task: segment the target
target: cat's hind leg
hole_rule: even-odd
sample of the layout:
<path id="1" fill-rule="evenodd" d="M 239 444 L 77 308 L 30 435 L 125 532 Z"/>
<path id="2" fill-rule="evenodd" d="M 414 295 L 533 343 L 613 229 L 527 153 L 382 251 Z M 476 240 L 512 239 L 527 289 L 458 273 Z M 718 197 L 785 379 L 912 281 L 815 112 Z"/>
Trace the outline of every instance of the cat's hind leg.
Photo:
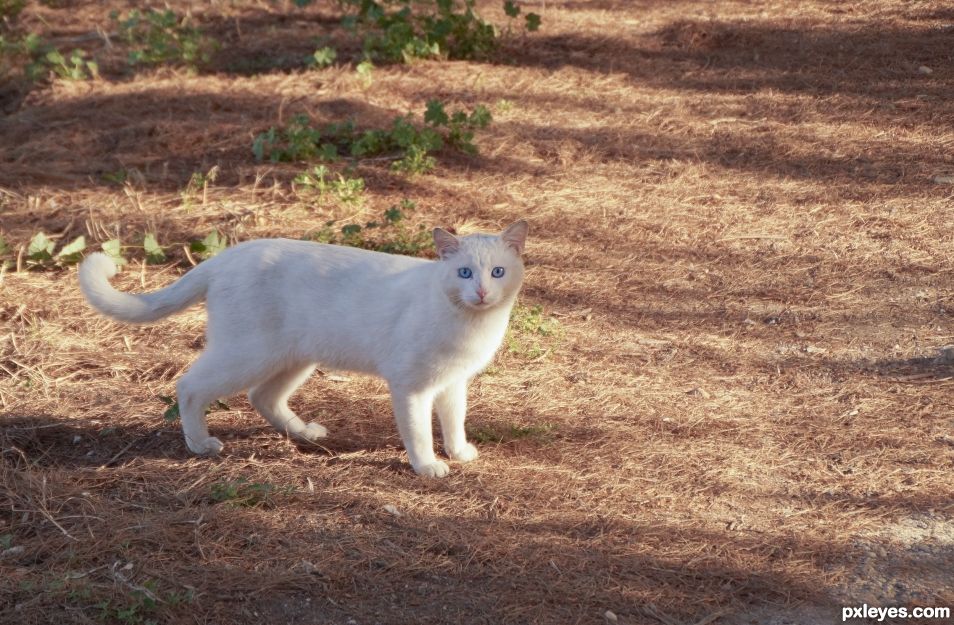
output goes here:
<path id="1" fill-rule="evenodd" d="M 306 423 L 289 408 L 287 400 L 308 378 L 314 372 L 315 364 L 290 368 L 277 373 L 249 390 L 249 399 L 258 412 L 278 430 L 293 438 L 311 442 L 327 436 L 327 429 L 317 423 Z"/>
<path id="2" fill-rule="evenodd" d="M 205 351 L 193 364 L 177 383 L 177 392 L 181 423 L 187 446 L 192 452 L 202 455 L 217 455 L 223 448 L 222 441 L 209 435 L 205 417 L 206 409 L 211 402 L 223 397 L 227 397 L 245 389 L 261 373 L 245 367 L 235 366 L 242 361 L 233 355 L 221 352 Z"/>

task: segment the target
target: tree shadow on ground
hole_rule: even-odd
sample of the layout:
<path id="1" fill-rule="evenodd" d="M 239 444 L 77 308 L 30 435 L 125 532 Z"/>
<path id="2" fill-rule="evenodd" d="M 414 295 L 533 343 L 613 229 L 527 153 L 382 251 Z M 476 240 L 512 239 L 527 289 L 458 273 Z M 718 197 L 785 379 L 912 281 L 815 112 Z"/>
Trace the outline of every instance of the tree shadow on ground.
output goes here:
<path id="1" fill-rule="evenodd" d="M 752 93 L 768 90 L 815 95 L 846 95 L 862 97 L 859 107 L 869 107 L 873 101 L 892 102 L 920 97 L 921 104 L 913 103 L 909 106 L 950 111 L 952 83 L 944 78 L 917 72 L 921 64 L 949 65 L 954 56 L 950 44 L 954 28 L 931 24 L 907 28 L 871 21 L 855 27 L 823 25 L 807 22 L 781 26 L 749 22 L 722 22 L 714 20 L 680 20 L 644 37 L 639 43 L 618 38 L 571 34 L 539 37 L 505 55 L 512 63 L 556 69 L 567 65 L 598 72 L 624 72 L 643 84 L 713 93 Z"/>
<path id="2" fill-rule="evenodd" d="M 579 511 L 524 517 L 506 483 L 491 475 L 469 484 L 480 504 L 467 510 L 425 510 L 413 504 L 419 494 L 463 487 L 459 482 L 422 482 L 410 476 L 392 485 L 393 493 L 338 488 L 319 467 L 307 471 L 319 485 L 315 493 L 278 491 L 271 500 L 259 503 L 219 501 L 209 496 L 209 484 L 219 478 L 203 479 L 199 465 L 170 466 L 166 475 L 151 474 L 141 465 L 94 467 L 72 465 L 70 483 L 60 481 L 65 474 L 43 473 L 54 465 L 26 464 L 4 453 L 5 485 L 17 484 L 19 502 L 41 494 L 58 519 L 59 528 L 46 521 L 12 526 L 15 543 L 30 549 L 8 561 L 20 571 L 0 585 L 8 600 L 3 611 L 33 599 L 30 615 L 72 614 L 95 618 L 97 609 L 84 593 L 120 604 L 136 595 L 116 580 L 115 570 L 131 561 L 123 576 L 138 586 L 151 579 L 162 597 L 187 590 L 195 595 L 194 603 L 180 604 L 163 601 L 157 614 L 237 622 L 240 614 L 253 612 L 265 620 L 305 624 L 340 622 L 338 616 L 366 620 L 388 615 L 388 622 L 455 623 L 577 622 L 598 618 L 609 608 L 628 623 L 650 623 L 660 613 L 680 622 L 696 622 L 715 613 L 744 616 L 752 604 L 805 601 L 835 609 L 828 583 L 807 584 L 786 571 L 805 554 L 813 554 L 814 564 L 829 570 L 853 570 L 865 557 L 860 547 L 782 532 L 719 531 L 702 525 L 642 516 L 640 521 Z M 908 552 L 891 548 L 873 564 L 908 572 L 941 570 L 948 555 Z M 244 466 L 249 481 L 298 479 L 287 467 L 271 478 L 270 458 Z M 87 574 L 55 586 L 78 560 Z M 13 584 L 25 580 L 49 589 L 39 596 Z M 383 507 L 401 501 L 398 516 Z"/>
<path id="3" fill-rule="evenodd" d="M 228 223 L 249 219 L 276 203 L 306 205 L 318 201 L 316 193 L 302 195 L 291 187 L 295 177 L 315 162 L 272 163 L 256 162 L 252 149 L 254 137 L 270 128 L 286 124 L 295 114 L 307 114 L 316 128 L 353 119 L 358 129 L 391 128 L 398 112 L 355 99 L 302 97 L 292 102 L 277 95 L 262 95 L 253 91 L 187 92 L 174 85 L 148 88 L 134 93 L 83 96 L 30 107 L 5 119 L 0 126 L 0 142 L 14 147 L 0 155 L 0 186 L 27 195 L 52 189 L 80 192 L 97 187 L 114 187 L 128 195 L 130 209 L 124 212 L 122 228 L 142 222 L 168 221 L 175 241 L 196 239 L 196 232 L 186 232 L 185 240 L 178 237 L 184 218 L 168 220 L 137 205 L 136 195 L 158 191 L 183 193 L 182 204 L 199 207 L 196 190 L 186 193 L 194 174 L 206 174 L 215 166 L 219 175 L 212 184 L 212 200 L 228 188 L 253 185 L 266 206 L 233 208 L 217 215 Z M 344 158 L 338 166 L 354 166 L 353 176 L 364 178 L 366 189 L 426 201 L 445 202 L 448 194 L 427 176 L 413 177 L 391 170 L 394 154 L 352 161 Z M 92 208 L 78 202 L 36 210 L 11 212 L 4 219 L 5 232 L 35 232 L 38 226 L 55 231 L 81 227 Z M 464 170 L 489 168 L 495 171 L 543 173 L 542 169 L 508 157 L 491 158 L 464 154 L 447 147 L 437 154 L 439 167 Z M 198 222 L 209 214 L 201 209 L 192 214 Z M 316 228 L 324 221 L 316 218 Z"/>
<path id="4" fill-rule="evenodd" d="M 178 87 L 155 87 L 132 93 L 78 97 L 30 107 L 5 119 L 0 127 L 0 143 L 14 147 L 4 152 L 0 174 L 0 186 L 29 190 L 30 186 L 44 184 L 63 189 L 79 189 L 120 184 L 124 178 L 164 191 L 182 190 L 195 172 L 205 173 L 215 165 L 224 164 L 216 185 L 229 186 L 254 181 L 264 165 L 255 162 L 251 147 L 256 134 L 290 119 L 296 112 L 306 112 L 279 97 L 246 91 L 183 93 Z M 353 119 L 362 127 L 390 126 L 394 116 L 391 111 L 357 100 L 319 100 L 307 108 L 318 126 Z M 375 183 L 402 190 L 412 191 L 416 183 L 385 168 L 367 168 Z M 289 183 L 304 164 L 267 164 L 281 181 Z"/>
<path id="5" fill-rule="evenodd" d="M 454 489 L 453 482 L 425 483 L 411 476 L 394 484 L 393 496 L 366 490 L 325 489 L 321 470 L 308 471 L 320 485 L 313 494 L 300 489 L 254 504 L 217 500 L 209 495 L 209 484 L 220 478 L 204 478 L 198 465 L 169 466 L 167 475 L 152 473 L 143 464 L 112 467 L 72 466 L 69 483 L 64 472 L 3 454 L 4 487 L 16 485 L 12 496 L 24 507 L 42 495 L 50 517 L 9 527 L 15 543 L 28 549 L 7 562 L 19 568 L 15 578 L 5 578 L 0 589 L 7 598 L 3 610 L 34 599 L 29 614 L 96 614 L 95 602 L 68 591 L 85 588 L 99 599 L 109 597 L 115 603 L 136 595 L 118 581 L 114 571 L 132 561 L 123 578 L 136 581 L 132 589 L 151 579 L 164 597 L 174 591 L 191 590 L 196 602 L 178 606 L 164 600 L 158 611 L 172 617 L 187 609 L 190 615 L 236 622 L 236 611 L 266 612 L 266 621 L 324 623 L 333 622 L 321 611 L 306 610 L 308 603 L 335 607 L 362 621 L 390 614 L 388 622 L 422 623 L 572 622 L 599 617 L 608 608 L 632 622 L 645 621 L 647 608 L 692 623 L 719 610 L 730 613 L 753 601 L 792 599 L 828 603 L 823 587 L 809 586 L 784 571 L 793 554 L 816 553 L 827 564 L 851 559 L 851 553 L 825 542 L 791 536 L 772 537 L 715 531 L 691 523 L 644 522 L 582 513 L 538 515 L 531 521 L 509 513 L 507 487 L 491 476 L 475 486 L 481 506 L 468 510 L 421 510 L 413 506 L 413 493 Z M 249 481 L 300 479 L 282 468 L 283 477 L 268 477 L 268 460 L 244 465 Z M 383 507 L 397 499 L 411 506 L 398 516 Z M 49 588 L 37 601 L 21 582 Z M 81 562 L 86 574 L 81 578 L 68 578 L 75 562 Z M 84 580 L 56 586 L 54 579 Z"/>
<path id="6" fill-rule="evenodd" d="M 565 129 L 542 126 L 514 131 L 540 147 L 569 140 L 609 161 L 643 162 L 660 159 L 700 160 L 730 169 L 764 173 L 787 178 L 886 186 L 924 184 L 924 172 L 948 171 L 950 163 L 943 151 L 904 154 L 895 141 L 873 146 L 868 141 L 848 148 L 848 154 L 819 154 L 811 133 L 793 143 L 792 137 L 778 137 L 775 122 L 791 125 L 820 117 L 888 126 L 948 129 L 944 119 L 954 115 L 954 83 L 939 72 L 921 73 L 920 67 L 949 67 L 954 59 L 954 28 L 928 25 L 906 28 L 874 22 L 845 28 L 803 22 L 786 27 L 749 22 L 677 21 L 657 32 L 632 39 L 575 34 L 544 36 L 504 54 L 514 65 L 539 66 L 554 70 L 570 65 L 598 73 L 623 72 L 643 86 L 711 94 L 753 95 L 743 110 L 700 100 L 696 113 L 702 118 L 714 116 L 708 109 L 716 110 L 721 123 L 687 135 L 682 127 L 635 132 L 626 128 Z M 778 93 L 815 97 L 817 105 L 784 101 Z M 912 160 L 925 165 L 919 175 L 910 168 Z M 579 96 L 560 96 L 573 101 Z M 631 109 L 618 115 L 637 113 Z M 837 150 L 845 152 L 844 141 Z"/>
<path id="7" fill-rule="evenodd" d="M 938 53 L 938 46 L 952 35 L 937 29 L 877 31 L 869 26 L 848 32 L 800 27 L 782 29 L 742 23 L 678 22 L 652 36 L 656 49 L 617 39 L 593 40 L 579 34 L 540 39 L 520 49 L 519 64 L 576 65 L 595 71 L 609 71 L 605 63 L 632 63 L 633 77 L 657 87 L 728 93 L 796 91 L 815 95 L 846 94 L 863 98 L 832 109 L 856 116 L 863 109 L 867 122 L 934 124 L 954 106 L 954 86 L 944 79 L 911 71 L 908 64 L 950 60 L 951 53 Z M 395 113 L 357 100 L 306 100 L 288 104 L 282 97 L 249 91 L 182 93 L 178 87 L 155 87 L 134 93 L 80 97 L 30 107 L 6 118 L 0 129 L 0 141 L 15 148 L 5 153 L 0 184 L 14 189 L 35 182 L 66 188 L 109 184 L 105 179 L 131 169 L 161 189 L 183 188 L 193 173 L 227 162 L 221 184 L 231 185 L 254 179 L 258 170 L 250 152 L 254 136 L 300 109 L 312 106 L 320 123 L 352 118 L 367 126 L 388 126 Z M 861 189 L 843 191 L 854 197 L 874 188 L 881 191 L 923 185 L 925 172 L 946 171 L 950 164 L 944 153 L 919 153 L 912 169 L 911 156 L 893 143 L 841 145 L 839 154 L 819 153 L 811 135 L 797 142 L 760 122 L 770 118 L 796 124 L 799 111 L 758 104 L 736 121 L 689 134 L 681 130 L 635 129 L 629 126 L 578 129 L 541 125 L 496 123 L 492 130 L 511 133 L 532 145 L 545 163 L 568 143 L 599 161 L 631 164 L 675 161 L 700 161 L 728 169 L 795 179 L 850 183 Z M 471 158 L 447 153 L 441 165 L 501 173 L 542 175 L 547 167 L 504 156 Z M 405 179 L 398 180 L 384 168 L 368 170 L 375 184 L 414 186 Z M 695 70 L 675 72 L 665 69 L 666 64 L 690 64 Z M 291 166 L 275 168 L 290 181 Z"/>
<path id="8" fill-rule="evenodd" d="M 702 133 L 636 131 L 625 128 L 578 129 L 514 124 L 512 132 L 534 146 L 544 155 L 566 143 L 574 144 L 581 152 L 603 162 L 617 162 L 635 165 L 674 161 L 700 162 L 726 169 L 787 179 L 846 184 L 851 183 L 863 186 L 854 193 L 860 195 L 873 189 L 895 191 L 900 187 L 918 185 L 923 188 L 925 171 L 942 171 L 950 164 L 945 154 L 924 154 L 917 171 L 911 171 L 909 158 L 891 145 L 846 146 L 845 152 L 837 157 L 815 153 L 816 144 L 806 137 L 807 142 L 800 146 L 790 138 L 778 136 L 771 128 L 752 129 L 746 126 Z"/>
<path id="9" fill-rule="evenodd" d="M 360 39 L 340 27 L 341 13 L 324 13 L 319 6 L 319 12 L 294 10 L 280 13 L 266 10 L 245 10 L 242 15 L 227 17 L 216 15 L 206 16 L 201 22 L 204 33 L 216 39 L 220 47 L 209 64 L 201 68 L 201 73 L 246 76 L 301 70 L 310 67 L 314 52 L 319 48 L 327 46 L 336 50 L 336 62 L 359 61 L 363 59 Z"/>

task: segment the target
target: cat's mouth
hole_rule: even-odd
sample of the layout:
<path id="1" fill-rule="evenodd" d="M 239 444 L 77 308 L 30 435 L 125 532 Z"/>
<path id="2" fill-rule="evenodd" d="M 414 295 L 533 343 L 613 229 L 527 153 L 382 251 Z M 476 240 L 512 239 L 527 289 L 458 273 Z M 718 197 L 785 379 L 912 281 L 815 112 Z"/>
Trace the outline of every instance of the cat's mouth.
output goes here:
<path id="1" fill-rule="evenodd" d="M 467 301 L 466 304 L 469 307 L 475 310 L 487 310 L 492 308 L 498 303 L 496 300 L 492 300 L 484 299 L 486 300 L 472 301 Z"/>
<path id="2" fill-rule="evenodd" d="M 476 311 L 481 311 L 490 308 L 491 304 L 488 300 L 476 300 L 478 301 L 462 298 L 456 298 L 456 303 L 460 308 Z"/>

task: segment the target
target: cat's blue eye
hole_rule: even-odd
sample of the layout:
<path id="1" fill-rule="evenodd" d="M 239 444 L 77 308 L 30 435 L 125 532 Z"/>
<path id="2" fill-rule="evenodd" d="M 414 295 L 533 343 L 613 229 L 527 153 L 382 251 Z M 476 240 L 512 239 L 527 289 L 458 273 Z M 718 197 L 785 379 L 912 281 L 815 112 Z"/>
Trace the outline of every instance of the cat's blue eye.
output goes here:
<path id="1" fill-rule="evenodd" d="M 465 267 L 458 269 L 458 276 L 463 279 L 470 279 L 472 276 L 472 269 Z"/>
<path id="2" fill-rule="evenodd" d="M 497 266 L 499 267 L 494 267 L 492 271 L 492 276 L 495 278 L 501 278 L 505 273 L 505 269 L 502 267 Z"/>

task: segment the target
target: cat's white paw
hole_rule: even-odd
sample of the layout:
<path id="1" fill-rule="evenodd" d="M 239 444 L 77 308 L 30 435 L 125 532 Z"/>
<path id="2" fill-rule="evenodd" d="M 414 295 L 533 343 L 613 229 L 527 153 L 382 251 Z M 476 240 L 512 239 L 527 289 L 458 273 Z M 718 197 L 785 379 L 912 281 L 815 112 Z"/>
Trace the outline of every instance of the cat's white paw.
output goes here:
<path id="1" fill-rule="evenodd" d="M 472 443 L 467 443 L 459 449 L 453 450 L 447 449 L 448 456 L 452 459 L 464 463 L 475 460 L 480 455 L 477 449 Z"/>
<path id="2" fill-rule="evenodd" d="M 326 427 L 314 422 L 312 422 L 307 424 L 306 428 L 296 436 L 309 442 L 315 442 L 319 439 L 327 437 L 328 431 Z"/>
<path id="3" fill-rule="evenodd" d="M 218 455 L 223 450 L 224 446 L 222 442 L 217 438 L 213 437 L 209 437 L 201 441 L 194 441 L 187 438 L 186 442 L 189 449 L 194 453 L 199 455 L 212 456 Z"/>
<path id="4" fill-rule="evenodd" d="M 450 470 L 449 466 L 444 461 L 435 461 L 433 462 L 414 469 L 421 476 L 433 478 L 442 478 L 449 474 Z"/>

